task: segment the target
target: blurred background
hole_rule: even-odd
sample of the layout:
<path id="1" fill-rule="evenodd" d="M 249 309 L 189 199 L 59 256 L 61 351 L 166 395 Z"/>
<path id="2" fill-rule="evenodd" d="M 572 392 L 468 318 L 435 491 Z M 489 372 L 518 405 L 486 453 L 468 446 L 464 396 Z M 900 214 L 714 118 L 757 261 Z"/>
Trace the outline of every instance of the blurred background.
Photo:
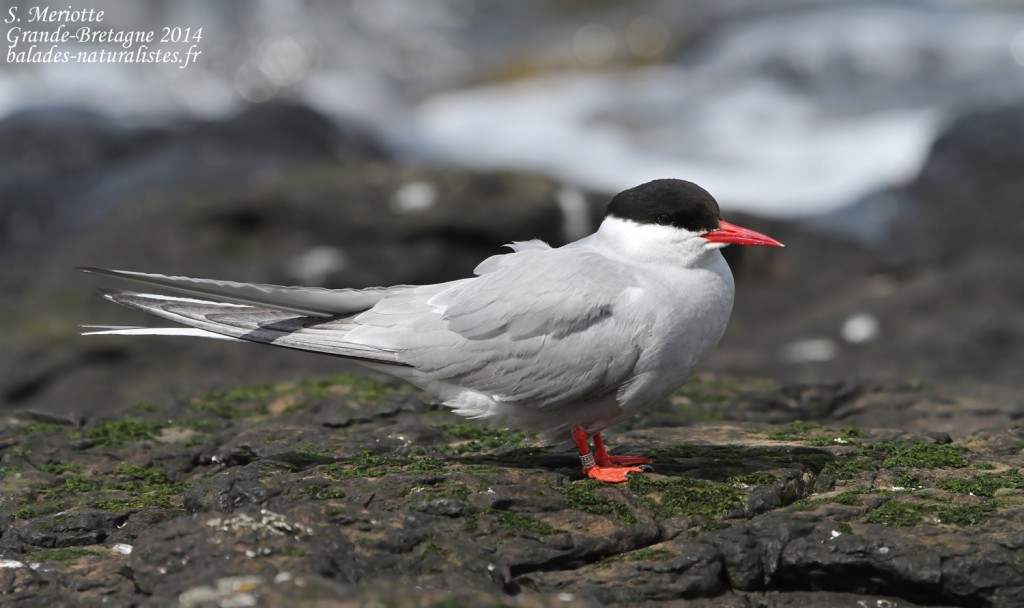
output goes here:
<path id="1" fill-rule="evenodd" d="M 17 53 L 45 52 L 52 43 L 11 42 L 11 29 L 55 31 L 60 23 L 5 23 L 6 46 L 0 68 L 0 397 L 6 408 L 95 414 L 141 401 L 166 401 L 201 389 L 308 377 L 340 370 L 338 359 L 268 348 L 175 338 L 79 337 L 80 324 L 159 324 L 96 297 L 97 279 L 72 272 L 80 264 L 245 281 L 346 287 L 458 279 L 509 241 L 538 237 L 558 245 L 593 231 L 610 194 L 650 179 L 675 176 L 701 183 L 719 199 L 727 218 L 785 241 L 787 250 L 727 250 L 739 286 L 733 323 L 706 370 L 793 382 L 888 381 L 917 386 L 968 384 L 1024 406 L 1024 9 L 1012 1 L 650 0 L 628 2 L 435 0 L 91 2 L 70 4 L 106 12 L 92 28 L 125 31 L 201 28 L 201 38 L 184 45 L 150 43 L 150 49 L 201 50 L 194 63 L 48 63 L 20 61 Z M 122 51 L 117 43 L 64 43 L 61 51 Z M 3 2 L 1 15 L 26 15 L 31 4 Z"/>

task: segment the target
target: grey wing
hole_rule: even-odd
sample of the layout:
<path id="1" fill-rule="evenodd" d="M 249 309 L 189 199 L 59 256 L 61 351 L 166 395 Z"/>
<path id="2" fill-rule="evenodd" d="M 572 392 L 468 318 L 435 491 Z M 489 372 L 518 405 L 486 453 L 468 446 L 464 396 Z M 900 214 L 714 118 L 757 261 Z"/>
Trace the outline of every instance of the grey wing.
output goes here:
<path id="1" fill-rule="evenodd" d="M 359 326 L 348 338 L 386 350 L 393 350 L 425 379 L 455 384 L 481 393 L 497 401 L 514 402 L 533 407 L 551 407 L 614 392 L 632 377 L 650 324 L 639 308 L 631 305 L 641 294 L 626 267 L 612 263 L 593 251 L 565 249 L 519 253 L 521 262 L 497 267 L 479 277 L 454 283 L 424 301 L 422 295 L 414 302 L 405 294 L 396 295 L 353 319 Z M 386 307 L 404 301 L 410 309 L 420 307 L 414 315 L 389 315 Z"/>

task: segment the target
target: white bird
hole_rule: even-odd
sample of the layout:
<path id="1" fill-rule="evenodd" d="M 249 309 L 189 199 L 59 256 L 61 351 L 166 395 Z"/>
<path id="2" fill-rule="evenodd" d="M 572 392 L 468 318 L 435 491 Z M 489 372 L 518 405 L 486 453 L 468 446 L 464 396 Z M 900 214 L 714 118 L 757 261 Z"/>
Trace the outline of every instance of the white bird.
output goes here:
<path id="1" fill-rule="evenodd" d="M 660 179 L 624 191 L 612 198 L 599 229 L 592 235 L 556 249 L 538 240 L 510 244 L 511 253 L 490 257 L 477 266 L 474 277 L 434 285 L 347 289 L 275 286 L 91 268 L 82 271 L 141 282 L 192 296 L 182 297 L 104 289 L 106 299 L 191 327 L 185 328 L 120 328 L 88 333 L 183 335 L 252 341 L 344 357 L 405 380 L 433 394 L 457 414 L 507 427 L 535 430 L 552 439 L 571 436 L 577 443 L 585 475 L 608 482 L 621 482 L 651 460 L 641 457 L 607 455 L 600 432 L 673 393 L 720 341 L 731 313 L 734 294 L 733 277 L 719 249 L 729 244 L 783 246 L 765 235 L 723 221 L 715 198 L 698 186 L 684 180 Z"/>

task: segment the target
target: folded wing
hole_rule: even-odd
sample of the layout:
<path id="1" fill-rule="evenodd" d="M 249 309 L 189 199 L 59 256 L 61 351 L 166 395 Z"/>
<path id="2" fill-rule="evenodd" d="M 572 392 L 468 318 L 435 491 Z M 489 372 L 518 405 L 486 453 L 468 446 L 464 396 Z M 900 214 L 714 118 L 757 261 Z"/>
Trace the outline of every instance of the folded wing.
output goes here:
<path id="1" fill-rule="evenodd" d="M 392 351 L 414 367 L 422 378 L 465 386 L 498 402 L 513 402 L 537 408 L 552 407 L 613 392 L 633 376 L 650 323 L 632 302 L 640 294 L 629 269 L 586 249 L 562 249 L 511 254 L 521 262 L 494 267 L 478 278 L 456 282 L 432 295 L 423 288 L 392 296 L 352 319 L 356 326 L 348 339 L 385 351 Z"/>

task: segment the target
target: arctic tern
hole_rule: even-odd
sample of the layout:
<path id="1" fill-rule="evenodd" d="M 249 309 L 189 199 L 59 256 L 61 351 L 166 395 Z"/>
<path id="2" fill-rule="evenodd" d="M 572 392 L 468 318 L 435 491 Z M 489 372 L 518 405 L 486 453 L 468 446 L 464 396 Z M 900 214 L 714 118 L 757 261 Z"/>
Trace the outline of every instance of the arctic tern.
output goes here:
<path id="1" fill-rule="evenodd" d="M 782 247 L 777 240 L 722 220 L 718 202 L 697 184 L 677 179 L 660 179 L 625 190 L 612 198 L 600 227 L 593 235 L 555 249 L 538 240 L 511 243 L 512 252 L 490 257 L 476 267 L 474 277 L 433 285 L 345 289 L 276 286 L 91 268 L 79 270 L 160 287 L 189 297 L 103 289 L 108 300 L 188 326 L 176 328 L 117 328 L 88 334 L 183 335 L 257 342 L 343 357 L 405 380 L 436 396 L 457 414 L 506 427 L 538 431 L 550 439 L 571 437 L 576 442 L 586 476 L 608 482 L 621 482 L 651 461 L 644 457 L 608 455 L 600 432 L 666 397 L 683 384 L 724 335 L 735 295 L 733 276 L 719 249 L 729 244 Z"/>

